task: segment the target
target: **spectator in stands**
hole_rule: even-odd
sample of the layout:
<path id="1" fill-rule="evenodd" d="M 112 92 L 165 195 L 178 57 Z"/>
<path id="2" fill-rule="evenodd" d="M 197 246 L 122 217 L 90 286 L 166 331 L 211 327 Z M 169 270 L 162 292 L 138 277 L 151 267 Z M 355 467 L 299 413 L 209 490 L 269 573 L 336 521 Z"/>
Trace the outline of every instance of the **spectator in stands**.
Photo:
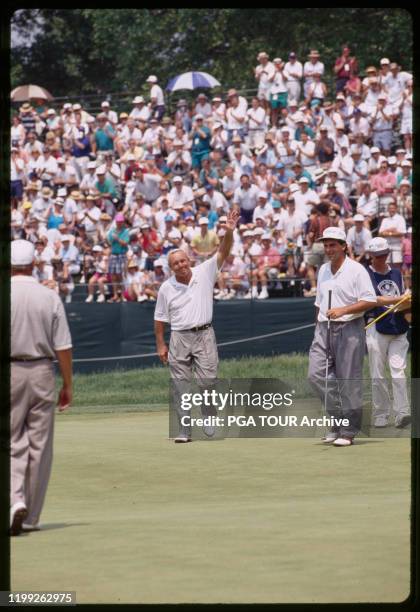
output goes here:
<path id="1" fill-rule="evenodd" d="M 389 264 L 393 267 L 401 269 L 403 260 L 402 257 L 402 241 L 406 233 L 406 224 L 405 220 L 397 211 L 397 204 L 393 201 L 388 204 L 388 217 L 383 218 L 379 230 L 378 235 L 387 239 L 390 249 Z"/>
<path id="2" fill-rule="evenodd" d="M 261 250 L 257 258 L 257 266 L 252 271 L 252 292 L 255 297 L 257 290 L 257 282 L 259 281 L 261 285 L 261 290 L 257 297 L 260 299 L 266 299 L 269 297 L 267 288 L 268 280 L 277 278 L 280 271 L 281 261 L 281 257 L 278 250 L 272 244 L 272 237 L 270 233 L 267 232 L 262 234 L 261 241 Z"/>
<path id="3" fill-rule="evenodd" d="M 160 121 L 165 113 L 165 104 L 163 92 L 162 88 L 157 84 L 158 80 L 155 75 L 151 75 L 147 78 L 146 83 L 150 85 L 150 106 L 152 117 Z"/>
<path id="4" fill-rule="evenodd" d="M 102 113 L 97 116 L 98 127 L 94 130 L 94 139 L 92 145 L 92 152 L 96 154 L 97 157 L 103 155 L 106 151 L 114 150 L 114 141 L 116 137 L 116 133 L 112 125 L 108 120 L 106 114 Z"/>
<path id="5" fill-rule="evenodd" d="M 356 57 L 350 55 L 350 47 L 346 45 L 342 47 L 342 52 L 341 56 L 336 59 L 334 67 L 334 72 L 336 76 L 336 94 L 344 90 L 348 82 L 352 76 L 357 74 L 358 70 Z"/>
<path id="6" fill-rule="evenodd" d="M 347 238 L 348 254 L 350 258 L 355 260 L 364 265 L 367 265 L 369 260 L 367 256 L 368 249 L 372 236 L 370 230 L 365 227 L 365 217 L 361 214 L 356 214 L 353 218 L 354 225 L 347 231 Z"/>
<path id="7" fill-rule="evenodd" d="M 107 271 L 108 267 L 107 259 L 104 255 L 103 247 L 99 245 L 95 245 L 92 250 L 93 254 L 93 262 L 94 274 L 89 278 L 88 285 L 88 296 L 85 302 L 90 303 L 94 301 L 95 288 L 98 287 L 99 293 L 97 300 L 98 303 L 102 303 L 106 301 L 105 292 L 106 283 L 111 281 Z"/>
<path id="8" fill-rule="evenodd" d="M 322 77 L 324 73 L 325 68 L 323 63 L 319 60 L 320 56 L 319 52 L 313 48 L 308 55 L 308 61 L 304 65 L 303 69 L 304 83 L 304 97 L 307 98 L 308 94 L 309 85 L 313 82 L 313 77 L 314 73 L 318 74 Z"/>
<path id="9" fill-rule="evenodd" d="M 194 236 L 191 242 L 191 248 L 193 255 L 196 260 L 197 264 L 208 259 L 210 257 L 217 251 L 219 243 L 219 239 L 214 231 L 208 229 L 209 222 L 208 218 L 203 216 L 198 221 L 200 232 Z"/>
<path id="10" fill-rule="evenodd" d="M 241 138 L 241 140 L 244 140 L 245 135 L 247 112 L 248 105 L 246 99 L 238 94 L 235 89 L 231 89 L 228 91 L 227 98 L 228 106 L 226 112 L 226 116 L 228 136 L 228 144 L 232 144 L 232 138 L 234 134 L 238 134 Z"/>
<path id="11" fill-rule="evenodd" d="M 126 271 L 126 254 L 128 249 L 129 235 L 128 229 L 125 225 L 125 217 L 119 212 L 115 217 L 115 227 L 110 230 L 107 236 L 107 239 L 111 247 L 111 254 L 109 260 L 109 265 L 108 272 L 111 276 L 112 282 L 113 295 L 109 302 L 118 302 L 122 301 L 122 293 L 123 289 L 122 284 L 123 278 Z"/>
<path id="12" fill-rule="evenodd" d="M 289 95 L 289 99 L 294 101 L 299 102 L 301 93 L 301 82 L 303 75 L 303 66 L 297 59 L 296 52 L 289 52 L 289 61 L 285 65 L 285 69 L 288 75 L 287 86 L 288 91 Z"/>

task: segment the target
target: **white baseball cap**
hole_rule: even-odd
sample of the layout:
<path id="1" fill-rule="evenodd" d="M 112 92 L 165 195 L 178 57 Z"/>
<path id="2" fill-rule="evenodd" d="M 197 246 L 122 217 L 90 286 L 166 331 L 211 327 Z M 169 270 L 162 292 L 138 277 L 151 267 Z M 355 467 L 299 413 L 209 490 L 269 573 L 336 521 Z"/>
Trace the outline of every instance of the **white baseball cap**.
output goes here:
<path id="1" fill-rule="evenodd" d="M 136 96 L 132 101 L 133 104 L 142 103 L 144 103 L 144 97 L 142 96 Z"/>
<path id="2" fill-rule="evenodd" d="M 353 221 L 358 222 L 363 222 L 365 219 L 363 215 L 359 213 L 353 216 Z"/>
<path id="3" fill-rule="evenodd" d="M 259 227 L 258 227 L 253 230 L 253 235 L 264 235 L 266 233 L 263 228 Z"/>
<path id="4" fill-rule="evenodd" d="M 308 178 L 304 176 L 302 176 L 299 180 L 298 182 L 299 184 L 308 183 L 310 182 Z"/>
<path id="5" fill-rule="evenodd" d="M 318 242 L 326 240 L 336 240 L 342 242 L 346 242 L 346 235 L 345 231 L 337 227 L 327 227 L 323 232 L 323 233 L 322 237 L 317 239 L 317 243 Z"/>
<path id="6" fill-rule="evenodd" d="M 266 233 L 262 234 L 262 240 L 270 240 L 270 242 L 272 238 L 270 234 L 270 233 Z"/>
<path id="7" fill-rule="evenodd" d="M 390 64 L 390 60 L 387 58 L 382 58 L 380 61 L 380 63 L 381 65 Z"/>
<path id="8" fill-rule="evenodd" d="M 111 104 L 107 101 L 103 101 L 101 104 L 101 107 L 109 107 L 110 105 Z"/>
<path id="9" fill-rule="evenodd" d="M 96 162 L 92 161 L 87 164 L 87 168 L 90 169 L 96 169 Z"/>
<path id="10" fill-rule="evenodd" d="M 31 264 L 34 260 L 35 250 L 34 245 L 30 242 L 26 240 L 19 239 L 11 242 L 11 266 L 23 266 Z"/>
<path id="11" fill-rule="evenodd" d="M 146 82 L 151 83 L 156 83 L 158 80 L 156 76 L 155 75 L 151 75 L 147 78 Z"/>
<path id="12" fill-rule="evenodd" d="M 261 198 L 268 199 L 268 195 L 266 191 L 261 190 L 261 191 L 258 192 L 258 198 Z"/>
<path id="13" fill-rule="evenodd" d="M 204 116 L 200 113 L 199 113 L 194 116 L 194 120 L 204 119 Z"/>
<path id="14" fill-rule="evenodd" d="M 201 217 L 198 222 L 199 225 L 208 225 L 209 222 L 208 218 L 204 217 Z"/>
<path id="15" fill-rule="evenodd" d="M 376 255 L 376 256 L 388 254 L 390 250 L 389 245 L 386 239 L 382 237 L 377 237 L 372 239 L 368 246 L 368 252 L 372 255 Z"/>
<path id="16" fill-rule="evenodd" d="M 370 148 L 370 152 L 373 154 L 374 153 L 380 153 L 380 149 L 378 147 L 374 146 Z"/>
<path id="17" fill-rule="evenodd" d="M 155 260 L 153 266 L 154 264 L 154 267 L 164 266 L 164 260 L 160 258 L 159 258 Z"/>
<path id="18" fill-rule="evenodd" d="M 411 164 L 409 160 L 403 160 L 401 163 L 401 167 L 411 167 Z"/>
<path id="19" fill-rule="evenodd" d="M 183 183 L 183 180 L 181 176 L 175 176 L 172 180 L 173 183 Z"/>

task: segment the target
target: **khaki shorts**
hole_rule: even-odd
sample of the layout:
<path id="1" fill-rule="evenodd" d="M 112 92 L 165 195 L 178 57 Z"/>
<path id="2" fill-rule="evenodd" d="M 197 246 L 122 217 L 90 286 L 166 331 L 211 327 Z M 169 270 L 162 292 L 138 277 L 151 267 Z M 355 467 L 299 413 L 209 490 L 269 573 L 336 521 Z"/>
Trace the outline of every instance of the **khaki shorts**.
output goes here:
<path id="1" fill-rule="evenodd" d="M 324 251 L 324 247 L 322 243 L 314 243 L 309 254 L 307 259 L 307 263 L 312 266 L 319 268 L 326 260 Z"/>

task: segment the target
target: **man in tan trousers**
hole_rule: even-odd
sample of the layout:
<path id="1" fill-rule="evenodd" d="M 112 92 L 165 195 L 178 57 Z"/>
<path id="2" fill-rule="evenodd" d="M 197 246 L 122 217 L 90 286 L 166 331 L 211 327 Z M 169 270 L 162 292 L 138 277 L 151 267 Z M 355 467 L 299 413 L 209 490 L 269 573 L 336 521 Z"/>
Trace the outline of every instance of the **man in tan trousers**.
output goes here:
<path id="1" fill-rule="evenodd" d="M 10 535 L 19 535 L 22 530 L 32 531 L 39 530 L 39 520 L 44 502 L 51 470 L 55 403 L 55 380 L 53 359 L 57 358 L 63 381 L 59 397 L 59 411 L 67 410 L 72 400 L 72 343 L 63 305 L 57 293 L 39 284 L 32 275 L 34 256 L 34 245 L 27 240 L 16 240 L 11 243 L 11 419 L 10 433 L 11 453 L 11 490 Z"/>
<path id="2" fill-rule="evenodd" d="M 181 431 L 174 441 L 178 443 L 191 442 L 191 427 L 182 424 L 183 411 L 179 403 L 182 388 L 189 389 L 189 382 L 195 373 L 198 385 L 204 387 L 217 377 L 218 355 L 215 335 L 212 325 L 214 285 L 218 274 L 230 252 L 233 242 L 233 232 L 239 219 L 239 211 L 233 210 L 227 215 L 224 237 L 216 253 L 204 262 L 192 268 L 187 254 L 181 249 L 172 250 L 168 257 L 168 263 L 173 275 L 160 286 L 154 315 L 157 352 L 162 363 L 169 365 L 174 395 L 174 403 L 177 413 Z M 170 347 L 166 345 L 164 335 L 166 323 L 171 326 Z M 209 437 L 214 436 L 214 426 L 203 426 L 204 433 Z M 203 416 L 209 416 L 202 410 Z"/>

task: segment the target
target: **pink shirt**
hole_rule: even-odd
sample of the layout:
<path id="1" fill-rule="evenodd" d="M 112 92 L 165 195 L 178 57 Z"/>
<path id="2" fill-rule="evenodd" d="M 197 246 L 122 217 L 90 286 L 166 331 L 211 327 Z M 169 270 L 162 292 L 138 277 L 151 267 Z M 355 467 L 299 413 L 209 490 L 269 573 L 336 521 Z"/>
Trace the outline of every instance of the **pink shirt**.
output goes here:
<path id="1" fill-rule="evenodd" d="M 381 196 L 387 193 L 391 193 L 396 186 L 396 178 L 394 173 L 388 172 L 384 174 L 380 172 L 372 177 L 370 181 L 373 190 L 377 191 L 378 195 Z"/>
<path id="2" fill-rule="evenodd" d="M 279 265 L 280 261 L 280 255 L 276 248 L 272 247 L 267 248 L 269 249 L 262 250 L 260 256 L 259 254 L 258 261 L 260 266 L 270 266 L 275 267 Z"/>

